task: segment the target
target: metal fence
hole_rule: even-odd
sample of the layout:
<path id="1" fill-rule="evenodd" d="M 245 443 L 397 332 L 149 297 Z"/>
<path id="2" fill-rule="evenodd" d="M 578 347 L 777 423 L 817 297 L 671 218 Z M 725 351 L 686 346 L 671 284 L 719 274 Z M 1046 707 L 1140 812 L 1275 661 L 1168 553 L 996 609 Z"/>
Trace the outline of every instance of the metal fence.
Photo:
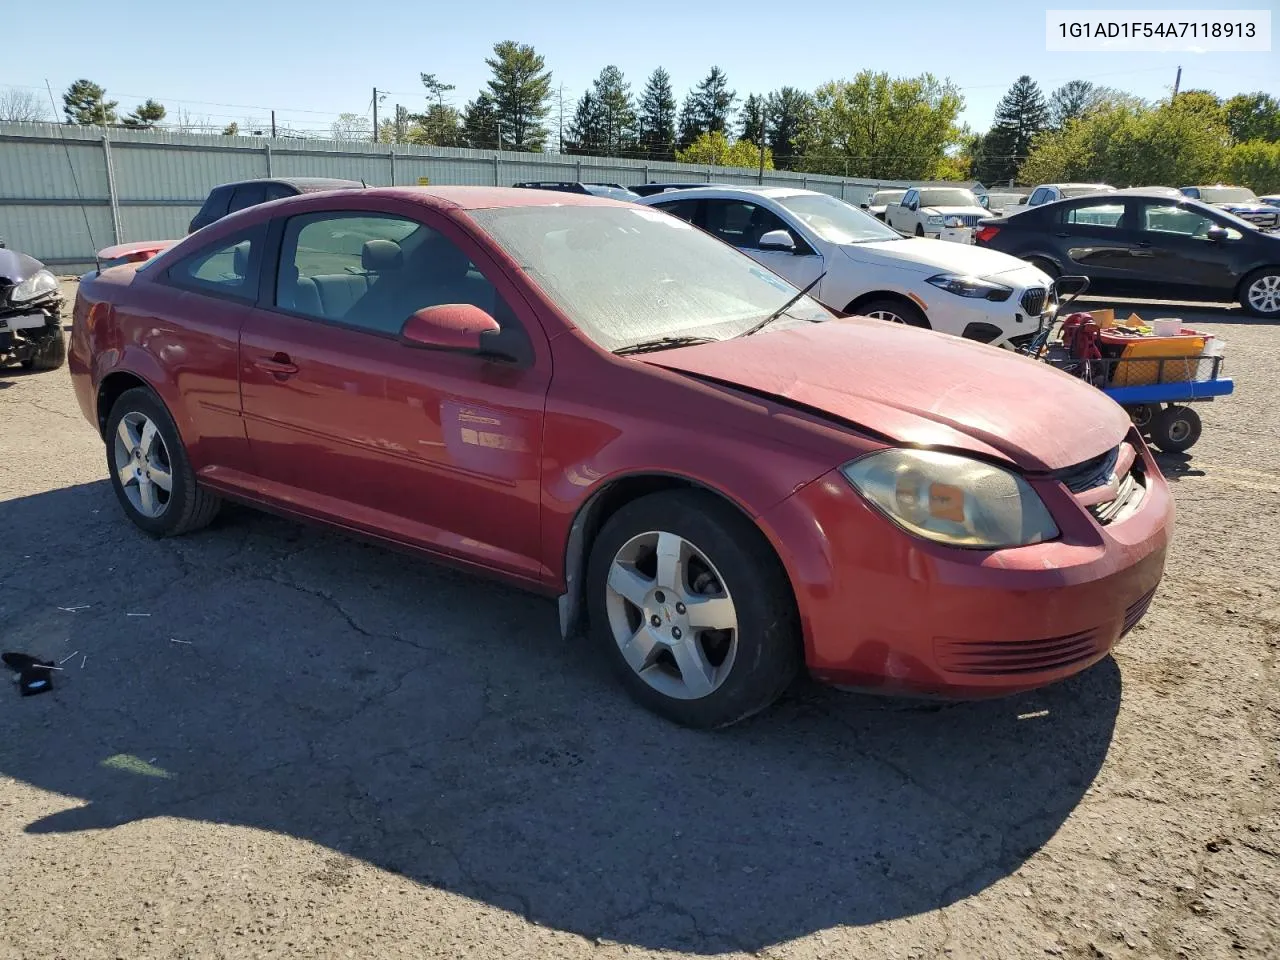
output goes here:
<path id="1" fill-rule="evenodd" d="M 864 202 L 877 188 L 909 185 L 899 181 L 882 181 L 757 170 L 614 158 L 506 152 L 409 145 L 211 136 L 46 124 L 0 123 L 0 235 L 8 244 L 70 274 L 91 268 L 95 250 L 117 243 L 181 237 L 212 186 L 229 181 L 270 176 L 331 177 L 362 180 L 370 185 L 505 185 L 528 180 L 606 181 L 627 185 L 658 181 L 794 186 L 826 192 L 854 203 Z"/>

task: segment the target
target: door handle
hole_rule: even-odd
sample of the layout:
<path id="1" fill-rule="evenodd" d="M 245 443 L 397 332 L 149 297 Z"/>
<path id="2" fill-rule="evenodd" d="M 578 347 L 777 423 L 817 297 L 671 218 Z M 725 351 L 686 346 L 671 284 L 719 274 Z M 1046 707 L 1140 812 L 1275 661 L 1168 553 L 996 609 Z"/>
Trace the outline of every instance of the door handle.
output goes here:
<path id="1" fill-rule="evenodd" d="M 282 352 L 278 352 L 270 358 L 264 357 L 257 359 L 253 365 L 258 369 L 271 374 L 279 380 L 283 380 L 298 373 L 298 367 L 293 363 L 288 355 Z"/>
<path id="2" fill-rule="evenodd" d="M 1137 247 L 1145 249 L 1151 247 L 1151 243 L 1146 241 L 1140 241 L 1136 243 Z"/>
<path id="3" fill-rule="evenodd" d="M 1065 232 L 1060 232 L 1055 234 L 1055 237 L 1060 238 L 1066 238 L 1070 236 L 1070 234 Z"/>

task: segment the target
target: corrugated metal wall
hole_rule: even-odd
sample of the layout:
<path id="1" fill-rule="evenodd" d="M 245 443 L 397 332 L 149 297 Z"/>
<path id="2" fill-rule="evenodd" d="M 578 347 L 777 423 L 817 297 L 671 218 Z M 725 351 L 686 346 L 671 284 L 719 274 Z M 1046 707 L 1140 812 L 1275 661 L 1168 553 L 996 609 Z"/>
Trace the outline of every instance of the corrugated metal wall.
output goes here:
<path id="1" fill-rule="evenodd" d="M 130 241 L 181 237 L 212 186 L 229 181 L 268 176 L 317 176 L 363 180 L 371 185 L 416 185 L 423 176 L 433 184 L 507 185 L 523 180 L 584 180 L 637 184 L 655 180 L 687 182 L 713 181 L 751 185 L 762 182 L 754 170 L 603 158 L 364 143 L 207 136 L 42 124 L 0 123 L 0 235 L 12 249 L 22 250 L 69 274 L 90 269 L 95 249 Z M 812 176 L 780 171 L 765 171 L 764 184 L 803 186 L 859 203 L 881 186 L 905 186 L 899 182 Z"/>

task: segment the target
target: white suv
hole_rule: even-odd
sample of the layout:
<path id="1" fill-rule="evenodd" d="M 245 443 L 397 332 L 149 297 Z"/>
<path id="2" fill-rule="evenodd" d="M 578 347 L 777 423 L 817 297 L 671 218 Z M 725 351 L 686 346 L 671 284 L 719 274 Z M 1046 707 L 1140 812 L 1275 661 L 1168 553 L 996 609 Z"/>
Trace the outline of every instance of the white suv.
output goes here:
<path id="1" fill-rule="evenodd" d="M 821 277 L 811 295 L 833 310 L 919 326 L 1004 347 L 1016 347 L 1035 335 L 1041 315 L 1053 308 L 1052 280 L 1039 269 L 1011 256 L 979 247 L 921 238 L 905 238 L 870 215 L 835 197 L 808 190 L 774 187 L 712 187 L 675 191 L 644 198 L 639 202 L 674 214 L 728 243 L 801 289 Z"/>
<path id="2" fill-rule="evenodd" d="M 1116 188 L 1106 184 L 1061 183 L 1059 184 L 1043 184 L 1036 187 L 1027 199 L 1018 202 L 1020 206 L 1032 207 L 1080 196 L 1098 193 L 1109 193 L 1116 192 Z"/>
<path id="3" fill-rule="evenodd" d="M 923 187 L 908 189 L 899 202 L 886 207 L 884 221 L 902 233 L 962 243 L 973 243 L 974 229 L 980 220 L 992 215 L 978 200 L 970 190 L 958 187 Z"/>

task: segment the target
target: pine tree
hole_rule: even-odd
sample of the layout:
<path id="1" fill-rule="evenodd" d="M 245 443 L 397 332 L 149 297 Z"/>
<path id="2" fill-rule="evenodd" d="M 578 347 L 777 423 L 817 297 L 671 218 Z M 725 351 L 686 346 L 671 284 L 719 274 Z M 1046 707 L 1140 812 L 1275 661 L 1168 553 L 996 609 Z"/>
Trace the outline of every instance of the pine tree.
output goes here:
<path id="1" fill-rule="evenodd" d="M 677 107 L 671 86 L 669 73 L 660 67 L 653 71 L 646 83 L 640 102 L 637 123 L 637 137 L 640 146 L 646 156 L 653 159 L 668 160 L 674 159 L 676 132 L 675 126 Z"/>
<path id="2" fill-rule="evenodd" d="M 67 123 L 86 125 L 109 125 L 117 122 L 117 115 L 115 109 L 118 105 L 118 101 L 106 101 L 104 87 L 85 79 L 78 79 L 70 85 L 63 95 L 63 109 Z"/>
<path id="3" fill-rule="evenodd" d="M 545 69 L 545 59 L 530 46 L 518 44 L 513 41 L 502 41 L 494 45 L 494 56 L 485 61 L 493 72 L 487 92 L 492 103 L 504 149 L 539 151 L 545 143 L 548 133 L 542 122 L 549 112 L 551 72 Z"/>
<path id="4" fill-rule="evenodd" d="M 713 66 L 705 79 L 687 95 L 681 111 L 679 142 L 681 149 L 687 149 L 701 134 L 714 132 L 727 133 L 737 98 L 736 92 L 728 89 L 727 77 L 719 67 Z"/>
<path id="5" fill-rule="evenodd" d="M 495 149 L 498 145 L 498 118 L 493 98 L 486 92 L 480 92 L 474 100 L 466 104 L 463 113 L 463 136 L 468 146 L 478 149 Z"/>
<path id="6" fill-rule="evenodd" d="M 977 172 L 978 179 L 988 184 L 1010 182 L 1016 175 L 1019 164 L 1029 154 L 1033 138 L 1049 127 L 1049 109 L 1037 84 L 1028 75 L 1022 75 L 997 105 L 993 126 L 983 139 L 982 150 L 982 164 Z"/>
<path id="7" fill-rule="evenodd" d="M 630 92 L 630 85 L 626 83 L 622 73 L 616 66 L 611 65 L 604 68 L 593 83 L 594 97 L 599 109 L 604 154 L 610 156 L 621 156 L 630 150 L 635 134 L 636 115 Z"/>
<path id="8" fill-rule="evenodd" d="M 165 107 L 153 99 L 148 99 L 123 119 L 124 126 L 136 128 L 149 129 L 164 119 L 166 112 Z"/>
<path id="9" fill-rule="evenodd" d="M 739 135 L 739 140 L 746 141 L 757 146 L 761 145 L 766 137 L 767 119 L 764 98 L 756 94 L 750 94 L 744 102 L 740 112 L 741 118 L 741 131 Z"/>
<path id="10" fill-rule="evenodd" d="M 766 103 L 768 118 L 768 144 L 780 169 L 787 169 L 795 165 L 800 155 L 800 139 L 812 113 L 812 98 L 808 93 L 793 87 L 785 86 L 768 96 Z"/>
<path id="11" fill-rule="evenodd" d="M 569 137 L 565 145 L 566 153 L 597 155 L 603 153 L 606 143 L 606 123 L 602 106 L 599 100 L 592 91 L 588 90 L 580 98 L 572 121 L 569 128 Z"/>
<path id="12" fill-rule="evenodd" d="M 700 110 L 695 95 L 691 92 L 685 99 L 681 107 L 678 126 L 679 131 L 677 146 L 679 150 L 687 150 L 698 138 L 702 132 L 700 120 Z"/>

